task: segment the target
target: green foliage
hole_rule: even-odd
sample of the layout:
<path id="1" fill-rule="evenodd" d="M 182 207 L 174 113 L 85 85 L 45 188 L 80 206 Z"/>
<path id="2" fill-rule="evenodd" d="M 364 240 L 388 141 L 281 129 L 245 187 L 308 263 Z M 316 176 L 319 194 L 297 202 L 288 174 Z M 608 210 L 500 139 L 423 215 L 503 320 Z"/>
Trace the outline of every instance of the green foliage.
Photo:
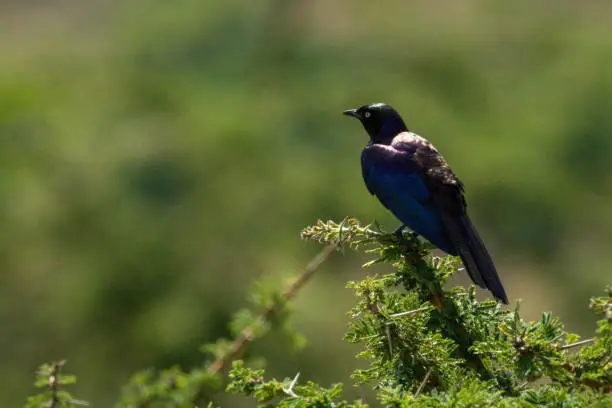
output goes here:
<path id="1" fill-rule="evenodd" d="M 210 373 L 205 369 L 195 369 L 189 372 L 183 372 L 179 367 L 173 367 L 158 373 L 153 370 L 148 370 L 137 373 L 133 376 L 128 384 L 123 390 L 120 401 L 115 407 L 120 408 L 145 407 L 159 407 L 192 408 L 194 404 L 206 391 L 217 390 L 220 385 L 220 377 L 214 373 Z"/>
<path id="2" fill-rule="evenodd" d="M 44 390 L 36 395 L 28 397 L 25 408 L 67 408 L 88 405 L 87 402 L 75 399 L 69 392 L 64 389 L 64 386 L 76 383 L 76 377 L 73 375 L 66 374 L 61 371 L 66 361 L 60 361 L 41 365 L 38 369 L 36 375 L 35 387 Z"/>
<path id="3" fill-rule="evenodd" d="M 124 388 L 116 408 L 154 407 L 192 408 L 199 401 L 208 399 L 222 388 L 221 370 L 234 358 L 245 351 L 246 344 L 255 339 L 262 337 L 272 329 L 281 330 L 298 350 L 304 343 L 303 338 L 291 327 L 287 301 L 297 288 L 293 284 L 290 290 L 281 291 L 276 283 L 256 282 L 250 293 L 251 308 L 238 310 L 229 324 L 232 339 L 221 338 L 214 343 L 202 345 L 201 349 L 208 358 L 198 367 L 186 372 L 177 367 L 159 371 L 150 369 L 135 374 Z M 274 392 L 272 385 L 267 385 L 261 392 Z"/>
<path id="4" fill-rule="evenodd" d="M 273 380 L 265 381 L 263 377 L 264 370 L 254 370 L 244 367 L 243 361 L 235 361 L 229 374 L 231 382 L 227 388 L 228 391 L 253 397 L 260 403 L 265 403 L 260 407 L 269 407 L 273 406 L 285 408 L 294 407 L 311 407 L 356 408 L 365 406 L 358 402 L 350 404 L 345 401 L 336 401 L 342 392 L 342 384 L 337 384 L 327 389 L 309 381 L 304 385 L 297 385 L 299 374 L 292 379 L 287 379 L 283 381 Z M 280 400 L 276 403 L 270 404 L 273 399 Z"/>
<path id="5" fill-rule="evenodd" d="M 331 251 L 345 247 L 363 250 L 375 257 L 366 266 L 376 263 L 388 263 L 394 272 L 347 283 L 357 300 L 348 314 L 350 318 L 345 339 L 362 347 L 356 357 L 367 362 L 367 368 L 354 370 L 352 377 L 354 386 L 371 386 L 379 405 L 387 408 L 482 407 L 522 408 L 539 407 L 604 407 L 612 405 L 612 288 L 608 288 L 606 296 L 591 299 L 590 307 L 601 318 L 593 338 L 582 340 L 576 335 L 566 331 L 561 321 L 550 313 L 543 313 L 541 320 L 528 322 L 521 318 L 519 304 L 508 310 L 493 300 L 478 301 L 474 287 L 445 290 L 444 285 L 449 276 L 457 272 L 458 259 L 452 257 L 440 258 L 430 256 L 429 247 L 413 235 L 387 234 L 377 227 L 361 226 L 357 220 L 347 218 L 340 223 L 319 221 L 316 225 L 302 230 L 302 238 L 325 243 L 326 249 L 283 290 L 273 289 L 268 285 L 257 285 L 253 293 L 254 310 L 238 312 L 230 325 L 233 338 L 202 347 L 213 359 L 186 373 L 177 367 L 161 371 L 149 370 L 135 374 L 124 389 L 117 408 L 153 407 L 192 408 L 205 401 L 213 408 L 215 395 L 222 387 L 221 370 L 231 363 L 226 392 L 253 398 L 259 407 L 302 408 L 358 408 L 373 405 L 365 400 L 349 402 L 342 397 L 344 385 L 339 383 L 326 387 L 311 381 L 300 382 L 300 373 L 282 380 L 266 379 L 264 369 L 247 367 L 247 363 L 242 359 L 249 343 L 275 328 L 297 337 L 288 324 L 288 301 Z M 74 377 L 58 373 L 63 363 L 41 366 L 35 386 L 46 388 L 45 392 L 30 398 L 26 407 L 70 407 L 79 402 L 58 386 L 75 382 Z M 258 358 L 248 357 L 250 366 L 260 364 Z"/>
<path id="6" fill-rule="evenodd" d="M 363 345 L 356 357 L 368 360 L 369 368 L 354 371 L 353 378 L 355 385 L 373 384 L 379 403 L 385 407 L 576 407 L 607 406 L 612 403 L 612 345 L 610 309 L 612 302 L 610 296 L 592 299 L 591 308 L 597 313 L 604 316 L 593 339 L 578 342 L 578 336 L 567 332 L 558 318 L 546 312 L 539 321 L 527 322 L 520 317 L 518 303 L 513 310 L 506 310 L 493 300 L 477 301 L 473 287 L 444 290 L 441 285 L 456 271 L 457 260 L 449 257 L 442 259 L 429 256 L 426 246 L 413 236 L 408 239 L 360 224 L 355 219 L 345 219 L 342 223 L 322 222 L 303 231 L 302 237 L 331 245 L 358 248 L 368 246 L 367 252 L 377 256 L 365 265 L 383 262 L 393 265 L 394 273 L 348 283 L 357 298 L 357 304 L 350 312 L 351 319 L 346 337 L 347 341 Z M 263 370 L 249 370 L 240 362 L 236 362 L 230 374 L 232 380 L 227 390 L 255 397 L 263 406 L 296 407 L 350 406 L 334 392 L 340 388 L 323 389 L 313 383 L 295 387 L 296 378 L 287 389 L 288 381 L 265 381 Z M 278 400 L 274 405 L 268 405 L 272 399 Z M 319 399 L 314 401 L 311 395 L 318 395 Z M 582 346 L 577 353 L 572 350 Z"/>

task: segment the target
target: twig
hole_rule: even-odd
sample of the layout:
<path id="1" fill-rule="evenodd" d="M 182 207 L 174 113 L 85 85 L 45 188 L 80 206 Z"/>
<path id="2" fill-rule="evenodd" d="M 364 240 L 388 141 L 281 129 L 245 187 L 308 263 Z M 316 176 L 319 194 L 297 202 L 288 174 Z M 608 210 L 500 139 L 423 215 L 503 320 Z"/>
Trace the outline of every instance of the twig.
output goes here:
<path id="1" fill-rule="evenodd" d="M 550 342 L 548 343 L 552 343 L 564 336 L 566 335 L 565 333 L 561 333 L 559 334 L 552 339 L 548 341 Z"/>
<path id="2" fill-rule="evenodd" d="M 593 342 L 594 340 L 594 338 L 589 338 L 591 339 L 587 339 L 573 343 L 564 345 L 559 348 L 561 350 L 569 349 L 575 347 L 576 347 Z"/>
<path id="3" fill-rule="evenodd" d="M 429 379 L 430 376 L 433 370 L 433 367 L 430 367 L 428 371 L 422 381 L 414 395 L 414 398 L 417 398 L 424 388 Z"/>
<path id="4" fill-rule="evenodd" d="M 293 390 L 296 384 L 298 379 L 299 379 L 300 374 L 299 371 L 291 382 L 288 389 L 283 388 L 283 391 L 287 394 L 292 397 L 297 398 L 299 397 Z"/>
<path id="5" fill-rule="evenodd" d="M 208 372 L 212 374 L 216 374 L 230 361 L 240 354 L 243 349 L 249 342 L 253 340 L 255 329 L 270 320 L 277 310 L 277 304 L 273 303 L 266 308 L 259 317 L 255 319 L 252 323 L 243 329 L 231 344 L 226 353 L 221 356 L 208 366 Z M 336 249 L 336 245 L 328 245 L 310 261 L 296 279 L 288 285 L 281 295 L 280 299 L 280 303 L 284 303 L 294 297 L 296 293 L 312 276 L 320 266 Z"/>
<path id="6" fill-rule="evenodd" d="M 391 335 L 390 325 L 388 324 L 387 323 L 385 329 L 388 343 L 389 351 L 389 357 L 390 359 L 393 353 L 393 347 Z"/>
<path id="7" fill-rule="evenodd" d="M 59 403 L 58 389 L 59 377 L 60 370 L 64 363 L 62 360 L 58 362 L 54 362 L 49 377 L 48 384 L 51 390 L 51 400 L 48 408 L 56 408 Z"/>
<path id="8" fill-rule="evenodd" d="M 360 397 L 361 402 L 363 405 L 367 405 L 367 399 L 366 394 L 362 385 L 360 385 L 359 388 Z"/>
<path id="9" fill-rule="evenodd" d="M 426 311 L 430 309 L 430 306 L 426 306 L 413 310 L 403 312 L 392 314 L 389 316 L 392 317 L 408 316 L 416 314 L 420 312 Z"/>

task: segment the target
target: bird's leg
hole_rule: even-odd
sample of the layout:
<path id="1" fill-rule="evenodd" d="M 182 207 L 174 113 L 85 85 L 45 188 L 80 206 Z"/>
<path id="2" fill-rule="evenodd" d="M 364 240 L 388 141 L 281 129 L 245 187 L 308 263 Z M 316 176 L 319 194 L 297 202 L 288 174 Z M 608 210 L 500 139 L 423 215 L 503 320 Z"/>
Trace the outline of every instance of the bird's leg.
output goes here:
<path id="1" fill-rule="evenodd" d="M 397 237 L 400 245 L 406 249 L 407 253 L 412 251 L 415 246 L 414 246 L 417 241 L 418 234 L 411 230 L 409 233 L 410 238 L 406 239 L 403 233 L 404 228 L 409 228 L 407 225 L 403 224 L 395 230 L 393 234 Z M 411 257 L 406 254 L 404 257 L 408 262 L 413 263 L 418 262 L 420 259 Z"/>
<path id="2" fill-rule="evenodd" d="M 405 238 L 403 232 L 404 228 L 408 227 L 404 224 L 402 224 L 395 230 L 393 234 L 396 236 L 399 242 L 400 246 L 402 246 L 407 249 L 412 247 L 411 242 L 411 241 Z"/>
<path id="3" fill-rule="evenodd" d="M 409 232 L 410 236 L 410 240 L 414 241 L 418 241 L 418 238 L 419 234 L 413 231 L 411 231 Z"/>
<path id="4" fill-rule="evenodd" d="M 403 231 L 407 226 L 404 224 L 400 225 L 393 233 L 398 239 L 401 242 L 399 243 L 405 244 L 406 242 L 406 241 L 403 235 Z"/>
<path id="5" fill-rule="evenodd" d="M 407 240 L 404 236 L 403 231 L 405 228 L 409 228 L 407 225 L 403 224 L 396 229 L 393 233 L 398 239 L 400 242 L 400 244 L 406 245 L 410 244 L 411 241 L 413 241 L 417 240 L 418 235 L 416 232 L 412 231 L 409 232 L 410 238 L 408 239 Z"/>

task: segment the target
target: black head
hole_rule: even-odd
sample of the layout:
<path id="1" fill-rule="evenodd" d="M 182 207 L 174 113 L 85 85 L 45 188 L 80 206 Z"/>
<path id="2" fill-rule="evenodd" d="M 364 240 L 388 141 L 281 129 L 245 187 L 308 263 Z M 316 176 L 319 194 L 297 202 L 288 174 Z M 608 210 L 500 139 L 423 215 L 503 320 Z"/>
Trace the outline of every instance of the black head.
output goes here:
<path id="1" fill-rule="evenodd" d="M 356 109 L 345 110 L 343 114 L 357 118 L 362 124 L 373 142 L 379 142 L 383 143 L 388 142 L 399 133 L 407 130 L 406 126 L 398 112 L 390 106 L 383 103 L 371 103 L 373 104 L 364 105 Z"/>

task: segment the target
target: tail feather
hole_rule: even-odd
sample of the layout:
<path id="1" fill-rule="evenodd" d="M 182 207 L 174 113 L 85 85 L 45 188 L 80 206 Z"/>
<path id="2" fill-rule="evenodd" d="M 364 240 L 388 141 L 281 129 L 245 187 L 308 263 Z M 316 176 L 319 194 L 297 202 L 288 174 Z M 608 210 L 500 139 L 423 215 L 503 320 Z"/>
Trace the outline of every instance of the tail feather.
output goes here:
<path id="1" fill-rule="evenodd" d="M 470 277 L 475 284 L 492 292 L 493 295 L 504 303 L 508 304 L 507 296 L 493 262 L 485 246 L 467 215 L 465 213 L 458 221 L 447 219 L 445 224 Z"/>

